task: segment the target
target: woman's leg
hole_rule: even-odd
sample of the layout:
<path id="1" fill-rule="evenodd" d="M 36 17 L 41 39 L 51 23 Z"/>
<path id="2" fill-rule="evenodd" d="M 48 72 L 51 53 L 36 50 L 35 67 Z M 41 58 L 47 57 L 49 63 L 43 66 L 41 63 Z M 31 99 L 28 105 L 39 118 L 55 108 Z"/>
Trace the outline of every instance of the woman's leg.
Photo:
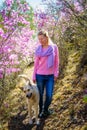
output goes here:
<path id="1" fill-rule="evenodd" d="M 53 92 L 54 84 L 54 75 L 49 75 L 46 82 L 46 99 L 44 105 L 44 111 L 48 111 L 49 105 L 51 104 Z"/>
<path id="2" fill-rule="evenodd" d="M 42 75 L 36 74 L 36 78 L 37 86 L 39 90 L 40 97 L 39 106 L 39 115 L 42 111 L 43 107 L 43 99 L 44 87 L 44 80 Z"/>

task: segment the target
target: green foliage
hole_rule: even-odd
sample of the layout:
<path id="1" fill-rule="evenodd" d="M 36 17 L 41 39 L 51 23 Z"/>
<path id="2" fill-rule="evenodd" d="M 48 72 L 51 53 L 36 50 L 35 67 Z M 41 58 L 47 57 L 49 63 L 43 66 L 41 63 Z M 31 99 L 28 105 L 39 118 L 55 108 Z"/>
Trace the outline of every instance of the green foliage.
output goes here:
<path id="1" fill-rule="evenodd" d="M 22 5 L 20 6 L 24 6 L 24 3 L 26 6 L 26 3 L 29 8 L 27 11 L 20 11 L 19 8 L 19 3 L 18 5 L 17 1 L 14 0 L 14 1 L 11 7 L 11 10 L 7 12 L 8 17 L 10 17 L 11 11 L 13 10 L 18 12 L 20 16 L 21 15 L 24 16 L 25 19 L 30 22 L 30 27 L 32 30 L 36 30 L 36 27 L 34 21 L 34 13 L 33 8 L 25 1 L 27 0 L 20 0 L 20 1 Z M 3 9 L 6 8 L 5 2 L 3 2 Z M 19 23 L 18 22 L 18 26 L 25 26 L 23 24 Z M 2 21 L 2 17 L 0 14 L 0 23 Z M 0 26 L 2 26 L 1 24 Z"/>
<path id="2" fill-rule="evenodd" d="M 32 7 L 30 7 L 30 9 L 27 13 L 28 18 L 27 16 L 26 18 L 30 23 L 30 28 L 33 30 L 37 29 L 36 28 L 34 21 L 34 12 Z"/>
<path id="3" fill-rule="evenodd" d="M 20 26 L 23 27 L 26 25 L 21 23 L 19 21 L 17 25 L 18 25 L 19 28 Z"/>
<path id="4" fill-rule="evenodd" d="M 86 104 L 87 102 L 87 95 L 84 95 L 83 98 L 83 100 Z"/>
<path id="5" fill-rule="evenodd" d="M 11 8 L 13 10 L 18 11 L 18 5 L 17 1 L 14 0 L 14 1 Z M 20 2 L 22 5 L 26 3 L 26 0 L 20 0 Z M 22 13 L 24 12 L 19 12 Z"/>
<path id="6" fill-rule="evenodd" d="M 9 91 L 10 93 L 10 90 L 14 88 L 16 84 L 16 81 L 17 73 L 13 74 L 9 75 L 11 76 L 6 76 L 4 75 L 3 79 L 0 79 L 0 105 L 1 105 L 3 101 L 6 97 L 8 93 Z"/>
<path id="7" fill-rule="evenodd" d="M 23 4 L 27 1 L 25 0 L 20 0 L 22 5 Z"/>
<path id="8" fill-rule="evenodd" d="M 2 20 L 2 15 L 0 13 L 0 23 Z M 1 27 L 1 23 L 0 25 Z"/>

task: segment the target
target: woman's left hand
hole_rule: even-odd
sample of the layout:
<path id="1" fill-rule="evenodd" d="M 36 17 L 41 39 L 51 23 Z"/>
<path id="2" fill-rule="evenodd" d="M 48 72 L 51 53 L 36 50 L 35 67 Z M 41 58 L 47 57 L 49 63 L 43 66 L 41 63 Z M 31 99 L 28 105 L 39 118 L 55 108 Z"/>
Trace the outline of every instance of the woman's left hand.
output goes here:
<path id="1" fill-rule="evenodd" d="M 54 77 L 54 81 L 57 81 L 57 77 Z"/>

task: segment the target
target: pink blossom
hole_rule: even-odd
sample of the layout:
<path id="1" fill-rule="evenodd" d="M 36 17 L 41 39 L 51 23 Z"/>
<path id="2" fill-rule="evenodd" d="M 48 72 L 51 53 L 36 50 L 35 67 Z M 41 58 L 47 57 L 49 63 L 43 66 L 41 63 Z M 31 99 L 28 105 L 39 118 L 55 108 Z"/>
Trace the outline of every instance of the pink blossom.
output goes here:
<path id="1" fill-rule="evenodd" d="M 5 0 L 6 8 L 1 11 L 2 19 L 2 25 L 5 31 L 2 31 L 4 30 L 0 28 L 0 36 L 2 36 L 2 38 L 0 40 L 0 54 L 1 58 L 0 65 L 1 69 L 2 67 L 3 66 L 5 74 L 7 75 L 13 73 L 20 71 L 20 67 L 19 69 L 18 67 L 22 59 L 23 62 L 24 58 L 29 57 L 29 53 L 31 57 L 32 54 L 33 56 L 34 51 L 34 47 L 37 46 L 33 43 L 35 42 L 32 37 L 32 36 L 34 32 L 30 27 L 30 23 L 27 19 L 28 16 L 27 13 L 25 14 L 26 11 L 30 9 L 29 5 L 25 2 L 23 5 L 20 0 L 15 1 L 18 5 L 16 9 L 11 8 L 14 2 L 14 1 L 15 0 Z M 0 77 L 2 77 L 2 73 L 0 73 Z M 24 25 L 26 26 L 22 26 L 22 24 Z M 33 47 L 33 51 L 32 49 Z"/>
<path id="2" fill-rule="evenodd" d="M 75 10 L 78 11 L 82 11 L 82 8 L 79 2 L 74 2 Z"/>
<path id="3" fill-rule="evenodd" d="M 0 29 L 0 36 L 3 37 L 4 33 L 3 29 L 1 27 Z"/>
<path id="4" fill-rule="evenodd" d="M 6 102 L 4 102 L 4 105 L 7 109 L 9 106 L 10 105 Z"/>
<path id="5" fill-rule="evenodd" d="M 13 60 L 8 63 L 11 65 L 17 65 L 21 63 L 18 61 Z"/>
<path id="6" fill-rule="evenodd" d="M 16 54 L 12 54 L 9 56 L 9 60 L 18 60 L 18 56 Z"/>
<path id="7" fill-rule="evenodd" d="M 10 62 L 6 61 L 2 64 L 6 66 L 7 65 L 9 65 L 9 63 Z"/>
<path id="8" fill-rule="evenodd" d="M 4 73 L 2 72 L 4 71 L 1 67 L 0 72 L 0 73 Z"/>
<path id="9" fill-rule="evenodd" d="M 5 0 L 6 4 L 8 7 L 12 5 L 13 0 L 6 0 L 6 2 Z"/>
<path id="10" fill-rule="evenodd" d="M 21 70 L 20 68 L 13 68 L 9 67 L 11 68 L 7 68 L 6 73 L 9 74 L 14 73 L 12 72 L 17 72 Z"/>
<path id="11" fill-rule="evenodd" d="M 3 74 L 0 74 L 0 79 L 4 78 L 3 77 Z"/>
<path id="12" fill-rule="evenodd" d="M 4 46 L 3 50 L 4 54 L 6 51 L 7 53 L 10 47 L 6 45 L 7 46 Z"/>

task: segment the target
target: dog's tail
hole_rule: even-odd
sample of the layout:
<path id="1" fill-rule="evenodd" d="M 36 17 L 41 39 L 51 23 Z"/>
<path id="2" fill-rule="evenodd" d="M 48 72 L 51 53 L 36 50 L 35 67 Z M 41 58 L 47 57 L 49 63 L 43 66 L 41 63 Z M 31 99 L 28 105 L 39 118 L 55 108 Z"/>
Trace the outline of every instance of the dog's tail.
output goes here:
<path id="1" fill-rule="evenodd" d="M 32 86 L 30 79 L 25 75 L 23 74 L 17 76 L 20 77 L 21 77 L 28 81 L 30 86 Z"/>

